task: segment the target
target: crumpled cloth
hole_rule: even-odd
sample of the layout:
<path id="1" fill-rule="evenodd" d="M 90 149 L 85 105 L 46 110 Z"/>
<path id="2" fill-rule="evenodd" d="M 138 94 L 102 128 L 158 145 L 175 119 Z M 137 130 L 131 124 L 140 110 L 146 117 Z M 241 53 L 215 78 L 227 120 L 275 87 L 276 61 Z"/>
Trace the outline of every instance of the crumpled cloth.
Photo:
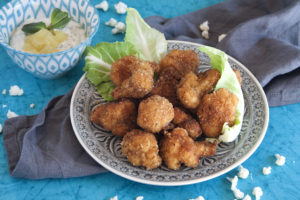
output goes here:
<path id="1" fill-rule="evenodd" d="M 251 71 L 263 87 L 267 97 L 270 106 L 278 106 L 300 102 L 300 16 L 300 1 L 296 0 L 230 0 L 184 15 L 168 19 L 158 16 L 147 17 L 146 21 L 149 25 L 164 33 L 167 39 L 189 41 L 215 47 L 224 51 L 229 55 L 237 59 Z M 209 23 L 209 39 L 207 40 L 202 37 L 199 25 L 207 20 Z M 228 34 L 221 42 L 217 42 L 220 34 Z"/>
<path id="2" fill-rule="evenodd" d="M 216 47 L 223 50 L 243 63 L 257 78 L 264 88 L 271 106 L 300 102 L 300 68 L 300 50 L 299 46 L 300 38 L 299 30 L 300 14 L 300 1 L 290 0 L 231 0 L 185 15 L 170 19 L 157 16 L 147 18 L 146 21 L 152 26 L 165 33 L 167 39 L 186 40 Z M 85 151 L 77 140 L 73 131 L 70 120 L 70 103 L 73 89 L 65 95 L 56 97 L 37 115 L 31 116 L 23 116 L 7 119 L 4 126 L 3 139 L 7 154 L 10 174 L 14 177 L 19 177 L 32 179 L 77 177 L 100 173 L 106 170 L 93 160 Z M 208 19 L 210 28 L 210 39 L 206 40 L 202 38 L 198 25 Z M 217 41 L 218 36 L 224 33 L 228 34 L 221 42 Z"/>

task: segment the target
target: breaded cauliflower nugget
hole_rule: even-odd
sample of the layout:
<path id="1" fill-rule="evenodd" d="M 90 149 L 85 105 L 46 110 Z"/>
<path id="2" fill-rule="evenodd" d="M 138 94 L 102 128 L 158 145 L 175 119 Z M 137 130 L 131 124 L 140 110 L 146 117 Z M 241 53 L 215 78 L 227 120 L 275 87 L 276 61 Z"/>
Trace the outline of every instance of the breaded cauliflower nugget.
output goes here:
<path id="1" fill-rule="evenodd" d="M 184 128 L 188 133 L 188 134 L 191 138 L 195 139 L 200 136 L 201 136 L 202 132 L 202 130 L 199 123 L 194 119 L 190 119 L 192 120 L 188 120 L 183 122 L 179 124 L 178 123 L 178 127 Z"/>
<path id="2" fill-rule="evenodd" d="M 119 136 L 123 136 L 124 135 L 129 131 L 137 127 L 136 123 L 137 113 L 135 104 L 129 100 L 122 100 L 124 101 L 117 102 L 113 102 L 99 105 L 92 110 L 90 117 L 91 121 L 103 127 L 107 130 L 112 131 L 112 134 Z"/>
<path id="3" fill-rule="evenodd" d="M 154 86 L 151 92 L 149 93 L 152 95 L 158 95 L 166 98 L 174 105 L 178 105 L 179 103 L 176 93 L 177 87 L 178 82 L 179 84 L 180 79 L 180 75 L 175 69 L 171 67 L 163 68 L 159 75 L 158 79 L 154 84 Z"/>
<path id="4" fill-rule="evenodd" d="M 161 69 L 168 68 L 166 67 L 171 67 L 175 69 L 179 72 L 181 76 L 183 76 L 189 72 L 191 71 L 195 73 L 196 73 L 200 62 L 198 56 L 194 51 L 190 50 L 171 50 L 167 55 L 166 57 L 161 60 L 160 65 Z"/>
<path id="5" fill-rule="evenodd" d="M 225 122 L 227 122 L 229 126 L 233 126 L 236 116 L 236 109 L 238 102 L 238 98 L 232 93 L 228 89 L 221 88 L 216 91 L 210 94 L 206 94 L 202 99 L 197 112 L 198 117 L 200 125 L 205 136 L 210 137 L 217 137 L 221 134 L 222 128 Z"/>
<path id="6" fill-rule="evenodd" d="M 127 133 L 126 134 L 123 139 L 121 144 L 122 148 L 122 154 L 127 157 L 127 158 L 133 165 L 138 166 L 143 166 L 147 168 L 147 170 L 150 170 L 159 167 L 161 164 L 162 160 L 158 153 L 159 151 L 158 144 L 156 138 L 152 133 L 148 133 L 141 130 L 135 129 Z"/>
<path id="7" fill-rule="evenodd" d="M 216 70 L 215 69 L 211 69 L 206 71 L 199 74 L 197 78 L 197 76 L 194 72 L 190 72 L 183 77 L 177 87 L 177 95 L 180 101 L 183 105 L 185 107 L 189 109 L 196 109 L 198 106 L 200 102 L 203 95 L 213 91 L 214 88 L 216 84 L 220 77 L 220 73 Z"/>
<path id="8" fill-rule="evenodd" d="M 174 116 L 174 111 L 173 106 L 166 98 L 156 95 L 154 95 L 140 102 L 138 109 L 137 124 L 141 127 L 147 131 L 151 132 L 156 133 L 160 131 L 165 127 L 173 120 Z"/>
<path id="9" fill-rule="evenodd" d="M 114 99 L 127 98 L 142 98 L 148 94 L 152 90 L 154 81 L 153 78 L 155 71 L 158 71 L 159 67 L 155 62 L 144 61 L 137 58 L 137 57 L 130 55 L 132 56 L 126 56 L 120 59 L 112 64 L 111 73 L 111 80 L 115 83 L 117 87 L 112 91 L 112 95 Z"/>
<path id="10" fill-rule="evenodd" d="M 198 122 L 189 114 L 184 109 L 179 107 L 175 107 L 174 110 L 174 118 L 172 122 L 177 125 L 177 126 L 185 129 L 188 133 L 190 137 L 194 139 L 198 137 L 202 134 L 202 131 L 200 126 Z"/>
<path id="11" fill-rule="evenodd" d="M 193 119 L 193 117 L 191 115 L 187 114 L 187 112 L 182 108 L 178 107 L 174 107 L 174 116 L 173 123 L 178 124 L 185 122 L 185 121 Z"/>
<path id="12" fill-rule="evenodd" d="M 182 163 L 186 166 L 196 168 L 199 163 L 200 157 L 210 156 L 215 154 L 216 150 L 216 143 L 202 142 L 195 142 L 192 138 L 188 136 L 188 134 L 186 130 L 182 128 L 176 128 L 171 132 L 165 134 L 161 141 L 160 146 L 160 153 L 162 157 L 163 161 L 164 161 L 168 168 L 175 170 L 179 169 Z"/>

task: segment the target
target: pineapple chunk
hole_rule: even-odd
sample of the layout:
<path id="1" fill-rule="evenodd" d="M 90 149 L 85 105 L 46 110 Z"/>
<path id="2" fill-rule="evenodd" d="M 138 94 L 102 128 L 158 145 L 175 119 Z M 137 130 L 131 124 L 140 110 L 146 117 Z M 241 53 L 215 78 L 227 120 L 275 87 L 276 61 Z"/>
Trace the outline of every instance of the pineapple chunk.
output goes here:
<path id="1" fill-rule="evenodd" d="M 41 29 L 41 30 L 31 35 L 26 36 L 24 40 L 23 50 L 28 52 L 41 54 L 54 53 L 59 51 L 57 49 L 61 43 L 65 41 L 68 37 L 69 36 L 65 33 L 61 31 L 54 31 L 52 32 L 46 29 Z"/>

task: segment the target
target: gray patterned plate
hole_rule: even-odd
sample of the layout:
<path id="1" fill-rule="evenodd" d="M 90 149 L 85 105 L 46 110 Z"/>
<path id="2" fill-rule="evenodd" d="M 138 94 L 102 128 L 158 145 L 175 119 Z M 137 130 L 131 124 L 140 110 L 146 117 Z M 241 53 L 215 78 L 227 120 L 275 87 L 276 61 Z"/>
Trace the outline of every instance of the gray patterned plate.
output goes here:
<path id="1" fill-rule="evenodd" d="M 243 123 L 241 132 L 239 136 L 234 142 L 228 143 L 220 143 L 214 156 L 201 159 L 197 168 L 190 168 L 182 166 L 178 171 L 169 170 L 165 165 L 148 172 L 144 167 L 136 167 L 129 163 L 125 157 L 121 155 L 121 145 L 120 147 L 121 138 L 114 136 L 109 132 L 102 128 L 91 123 L 89 118 L 90 112 L 98 103 L 106 103 L 97 92 L 90 82 L 83 76 L 78 83 L 74 91 L 71 102 L 70 112 L 72 125 L 76 136 L 81 144 L 91 157 L 104 167 L 110 171 L 125 178 L 142 183 L 156 185 L 165 185 L 169 186 L 190 184 L 208 180 L 221 175 L 236 167 L 246 160 L 257 148 L 260 144 L 265 134 L 267 128 L 269 116 L 268 104 L 262 88 L 254 76 L 240 63 L 231 57 L 229 57 L 229 62 L 232 68 L 239 70 L 243 79 L 242 89 L 245 101 L 245 110 Z M 168 50 L 177 49 L 183 49 L 181 50 L 191 49 L 198 53 L 200 61 L 200 72 L 210 67 L 210 62 L 208 56 L 197 49 L 200 45 L 193 43 L 178 41 L 168 41 Z"/>

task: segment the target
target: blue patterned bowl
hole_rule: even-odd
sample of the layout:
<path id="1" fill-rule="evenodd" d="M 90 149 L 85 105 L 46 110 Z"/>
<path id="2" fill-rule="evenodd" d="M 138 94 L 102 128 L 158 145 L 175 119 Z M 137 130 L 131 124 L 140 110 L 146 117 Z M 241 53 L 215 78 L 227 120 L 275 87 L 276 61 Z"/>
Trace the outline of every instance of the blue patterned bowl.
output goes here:
<path id="1" fill-rule="evenodd" d="M 87 45 L 90 45 L 92 39 L 98 29 L 99 23 L 99 16 L 95 8 L 87 2 L 89 0 L 13 0 L 0 9 L 0 42 L 4 47 L 8 54 L 17 65 L 37 77 L 44 79 L 52 79 L 61 76 L 75 66 L 81 57 Z M 85 30 L 88 37 L 84 42 L 74 48 L 56 53 L 46 54 L 35 54 L 19 51 L 14 49 L 9 45 L 10 41 L 10 36 L 13 31 L 26 20 L 40 18 L 50 18 L 53 8 L 59 8 L 64 11 L 67 11 L 74 21 L 79 22 Z"/>

